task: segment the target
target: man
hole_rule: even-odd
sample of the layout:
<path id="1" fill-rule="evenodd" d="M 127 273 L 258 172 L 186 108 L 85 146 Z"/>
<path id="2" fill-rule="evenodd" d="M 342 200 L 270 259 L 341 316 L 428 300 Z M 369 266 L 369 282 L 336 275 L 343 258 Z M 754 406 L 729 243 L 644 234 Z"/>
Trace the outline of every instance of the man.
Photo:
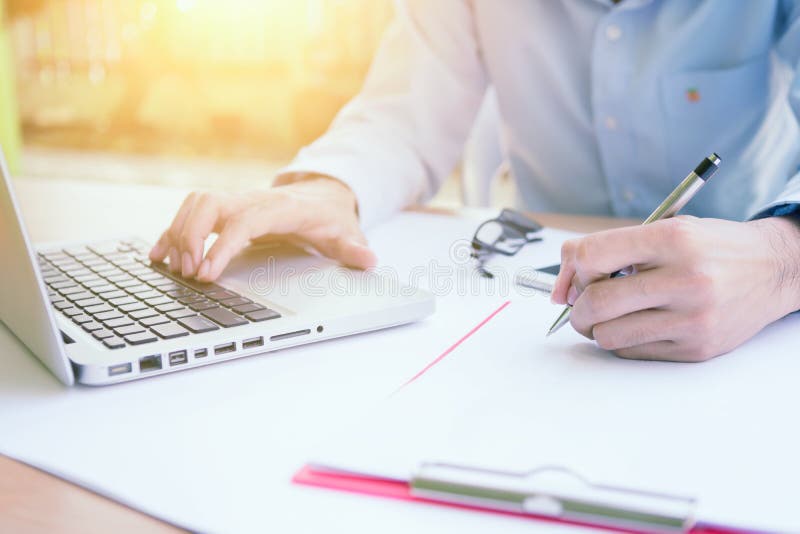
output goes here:
<path id="1" fill-rule="evenodd" d="M 776 0 L 623 0 L 407 0 L 398 2 L 397 19 L 387 33 L 362 92 L 342 111 L 327 134 L 303 151 L 276 181 L 276 187 L 246 195 L 190 194 L 151 254 L 154 261 L 169 257 L 173 269 L 208 282 L 218 277 L 232 256 L 251 240 L 272 234 L 301 238 L 328 256 L 364 269 L 376 261 L 359 228 L 433 194 L 455 164 L 487 85 L 495 87 L 502 117 L 503 145 L 518 186 L 521 205 L 528 209 L 644 218 L 701 159 L 714 151 L 724 157 L 723 169 L 683 212 L 692 214 L 648 225 L 599 233 L 565 244 L 552 302 L 573 304 L 572 326 L 622 357 L 690 361 L 704 360 L 731 350 L 780 317 L 800 308 L 800 231 L 792 213 L 800 199 L 798 115 L 800 108 L 800 83 L 793 74 L 800 55 L 800 19 L 795 2 Z M 638 274 L 609 280 L 610 273 L 635 263 Z M 202 259 L 203 242 L 212 231 L 220 238 Z"/>

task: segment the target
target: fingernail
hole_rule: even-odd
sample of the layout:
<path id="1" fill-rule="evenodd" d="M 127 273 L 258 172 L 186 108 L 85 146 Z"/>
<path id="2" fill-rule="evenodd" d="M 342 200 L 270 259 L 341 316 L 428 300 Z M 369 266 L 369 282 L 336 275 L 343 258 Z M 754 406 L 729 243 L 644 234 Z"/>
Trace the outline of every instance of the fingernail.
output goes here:
<path id="1" fill-rule="evenodd" d="M 187 251 L 182 254 L 182 275 L 185 277 L 191 276 L 193 273 L 193 262 L 191 256 Z"/>
<path id="2" fill-rule="evenodd" d="M 574 305 L 574 303 L 578 296 L 578 292 L 576 288 L 573 286 L 571 286 L 567 294 L 567 302 L 570 306 Z"/>
<path id="3" fill-rule="evenodd" d="M 207 260 L 203 260 L 201 264 L 197 274 L 197 278 L 201 278 L 201 279 L 205 278 L 208 274 L 210 269 L 210 264 L 208 260 L 206 259 Z"/>

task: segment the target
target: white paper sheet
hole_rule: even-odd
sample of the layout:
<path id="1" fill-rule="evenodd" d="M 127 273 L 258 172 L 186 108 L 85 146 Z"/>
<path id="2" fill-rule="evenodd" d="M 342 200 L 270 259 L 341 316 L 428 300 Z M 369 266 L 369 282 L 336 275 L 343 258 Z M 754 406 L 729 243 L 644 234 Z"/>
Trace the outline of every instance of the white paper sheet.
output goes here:
<path id="1" fill-rule="evenodd" d="M 103 388 L 64 388 L 4 327 L 0 327 L 0 451 L 92 488 L 153 515 L 202 532 L 432 532 L 480 533 L 495 529 L 510 533 L 530 532 L 530 521 L 370 498 L 291 485 L 290 478 L 311 457 L 314 444 L 384 398 L 464 333 L 465 324 L 469 326 L 502 301 L 503 296 L 458 295 L 455 290 L 441 293 L 436 314 L 422 323 L 297 348 L 194 370 Z M 137 223 L 137 234 L 153 240 L 181 196 L 172 191 L 166 199 L 154 188 L 107 187 L 102 195 L 95 185 L 44 183 L 27 187 L 22 206 L 34 207 L 31 227 L 35 238 L 59 239 L 105 237 L 117 232 L 128 235 L 142 205 L 159 206 L 160 217 Z M 383 266 L 391 267 L 404 279 L 420 266 L 430 266 L 433 258 L 448 266 L 450 243 L 471 235 L 478 220 L 406 213 L 369 235 Z M 55 225 L 63 198 L 71 198 L 67 225 Z M 554 532 L 574 532 L 571 527 L 541 524 L 536 527 Z"/>
<path id="2" fill-rule="evenodd" d="M 517 300 L 427 374 L 376 409 L 375 413 L 335 439 L 321 444 L 311 463 L 366 474 L 406 480 L 422 462 L 435 461 L 516 472 L 553 464 L 570 468 L 593 482 L 699 498 L 699 518 L 707 522 L 789 532 L 800 532 L 797 483 L 800 478 L 800 434 L 796 415 L 800 400 L 800 363 L 795 346 L 800 316 L 788 317 L 732 353 L 702 364 L 629 361 L 615 358 L 569 329 L 544 339 L 541 326 L 552 320 L 553 308 L 539 300 Z"/>

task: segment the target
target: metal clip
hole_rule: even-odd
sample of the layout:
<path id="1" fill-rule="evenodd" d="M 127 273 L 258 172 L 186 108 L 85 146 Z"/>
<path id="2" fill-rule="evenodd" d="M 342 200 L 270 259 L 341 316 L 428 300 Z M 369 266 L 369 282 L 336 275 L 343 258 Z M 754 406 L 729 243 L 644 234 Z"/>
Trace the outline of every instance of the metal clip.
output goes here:
<path id="1" fill-rule="evenodd" d="M 502 472 L 442 463 L 423 463 L 410 481 L 412 495 L 428 499 L 535 516 L 542 516 L 606 527 L 654 532 L 681 532 L 690 530 L 695 522 L 696 499 L 692 498 L 633 490 L 591 483 L 568 469 L 556 466 L 549 466 L 522 473 Z"/>

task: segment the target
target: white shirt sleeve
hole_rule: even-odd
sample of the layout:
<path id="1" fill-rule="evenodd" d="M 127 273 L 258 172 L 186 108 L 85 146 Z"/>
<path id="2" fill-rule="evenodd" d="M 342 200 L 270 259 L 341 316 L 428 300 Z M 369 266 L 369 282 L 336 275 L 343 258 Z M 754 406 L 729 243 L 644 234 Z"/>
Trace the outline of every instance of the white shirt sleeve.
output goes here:
<path id="1" fill-rule="evenodd" d="M 476 36 L 470 0 L 399 0 L 396 4 L 396 17 L 383 39 L 361 92 L 341 110 L 326 134 L 300 151 L 292 163 L 279 173 L 275 183 L 285 183 L 298 173 L 316 173 L 332 176 L 347 184 L 356 194 L 362 225 L 366 227 L 409 205 L 430 198 L 456 165 L 487 86 L 486 75 Z"/>

